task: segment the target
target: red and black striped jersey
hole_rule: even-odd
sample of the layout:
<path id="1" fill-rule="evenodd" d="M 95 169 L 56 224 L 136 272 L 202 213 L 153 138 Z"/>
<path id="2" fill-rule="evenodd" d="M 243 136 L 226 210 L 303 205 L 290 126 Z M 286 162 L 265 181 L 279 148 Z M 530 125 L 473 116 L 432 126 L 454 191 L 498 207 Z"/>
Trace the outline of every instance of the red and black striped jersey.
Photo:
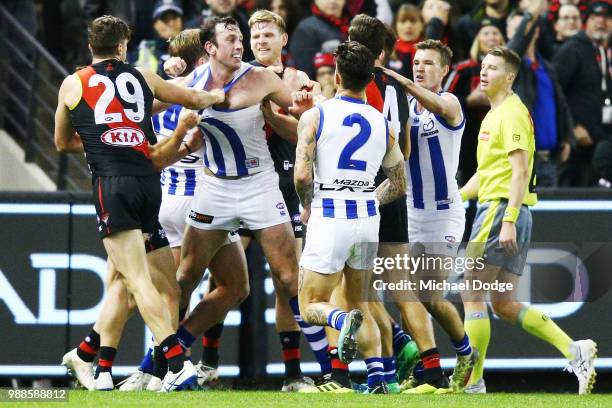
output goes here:
<path id="1" fill-rule="evenodd" d="M 133 67 L 115 59 L 109 59 L 86 67 L 76 72 L 81 84 L 81 97 L 77 104 L 69 108 L 72 125 L 82 139 L 88 164 L 93 176 L 112 176 L 123 175 L 142 176 L 156 173 L 149 156 L 148 143 L 155 144 L 156 138 L 151 125 L 152 104 L 154 96 L 141 73 Z"/>
<path id="2" fill-rule="evenodd" d="M 401 84 L 393 78 L 386 75 L 381 67 L 376 67 L 374 73 L 374 79 L 370 82 L 366 88 L 366 95 L 367 103 L 380 111 L 387 120 L 391 129 L 393 129 L 396 139 L 399 143 L 400 148 L 404 153 L 407 146 L 406 125 L 409 118 L 409 108 L 407 100 L 407 96 Z M 379 184 L 387 178 L 381 170 L 376 178 L 376 184 Z"/>

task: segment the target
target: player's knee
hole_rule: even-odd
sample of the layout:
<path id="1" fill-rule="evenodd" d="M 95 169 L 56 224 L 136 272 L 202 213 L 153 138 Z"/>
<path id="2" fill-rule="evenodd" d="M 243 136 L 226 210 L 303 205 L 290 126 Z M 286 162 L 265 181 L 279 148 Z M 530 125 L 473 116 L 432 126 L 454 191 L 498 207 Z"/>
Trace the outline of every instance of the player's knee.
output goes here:
<path id="1" fill-rule="evenodd" d="M 493 310 L 495 314 L 506 320 L 510 319 L 512 314 L 513 306 L 512 302 L 499 302 L 493 301 L 491 304 Z"/>
<path id="2" fill-rule="evenodd" d="M 234 305 L 238 305 L 242 303 L 248 296 L 250 292 L 250 287 L 247 281 L 246 283 L 234 286 L 230 289 L 231 297 L 233 300 Z"/>

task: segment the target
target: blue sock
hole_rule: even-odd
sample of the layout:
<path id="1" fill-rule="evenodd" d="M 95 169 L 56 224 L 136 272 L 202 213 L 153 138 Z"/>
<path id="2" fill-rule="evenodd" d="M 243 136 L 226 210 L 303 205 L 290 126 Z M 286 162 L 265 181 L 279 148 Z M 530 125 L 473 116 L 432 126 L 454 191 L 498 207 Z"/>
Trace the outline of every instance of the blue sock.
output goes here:
<path id="1" fill-rule="evenodd" d="M 421 360 L 419 360 L 417 364 L 415 366 L 413 370 L 413 374 L 414 378 L 420 381 L 424 380 L 424 368 L 423 364 Z"/>
<path id="2" fill-rule="evenodd" d="M 327 321 L 329 326 L 336 329 L 337 330 L 341 330 L 343 324 L 345 319 L 348 314 L 348 313 L 343 311 L 339 309 L 334 309 L 329 315 Z"/>
<path id="3" fill-rule="evenodd" d="M 458 342 L 452 341 L 455 350 L 457 355 L 462 356 L 466 356 L 470 354 L 471 354 L 472 350 L 467 334 L 465 334 L 463 339 Z"/>
<path id="4" fill-rule="evenodd" d="M 398 323 L 392 322 L 393 345 L 394 353 L 397 354 L 403 349 L 405 345 L 411 341 L 411 337 L 406 333 L 402 330 Z"/>
<path id="5" fill-rule="evenodd" d="M 396 374 L 396 364 L 395 357 L 384 357 L 382 358 L 384 369 L 384 378 L 385 382 L 389 384 L 393 383 L 397 383 L 398 381 Z"/>
<path id="6" fill-rule="evenodd" d="M 178 330 L 177 331 L 176 336 L 179 342 L 184 349 L 187 349 L 191 347 L 195 340 L 195 337 L 190 333 L 182 326 L 179 326 Z"/>
<path id="7" fill-rule="evenodd" d="M 153 358 L 152 356 L 153 352 L 153 348 L 149 348 L 145 354 L 143 359 L 140 364 L 139 370 L 145 373 L 153 375 Z"/>
<path id="8" fill-rule="evenodd" d="M 325 332 L 324 327 L 320 326 L 311 326 L 302 320 L 300 313 L 298 301 L 298 297 L 296 296 L 289 300 L 289 303 L 294 315 L 294 318 L 298 324 L 307 340 L 320 366 L 322 374 L 326 374 L 331 372 L 331 361 L 327 353 L 328 343 Z"/>
<path id="9" fill-rule="evenodd" d="M 384 372 L 383 358 L 377 357 L 364 359 L 367 367 L 367 373 L 368 377 L 367 380 L 367 384 L 370 389 L 385 381 Z"/>

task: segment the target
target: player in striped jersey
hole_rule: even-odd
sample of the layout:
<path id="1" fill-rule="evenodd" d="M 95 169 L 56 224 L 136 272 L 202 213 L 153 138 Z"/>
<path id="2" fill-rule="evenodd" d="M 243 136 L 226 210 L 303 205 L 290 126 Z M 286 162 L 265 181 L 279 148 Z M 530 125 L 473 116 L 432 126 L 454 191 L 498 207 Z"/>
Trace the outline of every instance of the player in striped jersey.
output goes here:
<path id="1" fill-rule="evenodd" d="M 381 354 L 380 333 L 366 302 L 372 265 L 377 251 L 379 222 L 378 205 L 393 201 L 405 192 L 406 180 L 402 154 L 386 119 L 380 112 L 365 103 L 365 87 L 373 78 L 375 58 L 366 47 L 352 40 L 340 45 L 336 53 L 336 82 L 339 86 L 338 95 L 308 111 L 298 124 L 298 145 L 296 153 L 295 184 L 303 206 L 302 221 L 309 224 L 305 248 L 301 260 L 299 299 L 305 322 L 314 325 L 325 325 L 339 331 L 338 354 L 341 361 L 347 365 L 355 357 L 358 341 L 368 369 L 368 393 L 388 393 Z M 343 277 L 345 283 L 342 295 L 343 301 L 352 310 L 347 313 L 330 302 L 334 289 L 342 283 Z M 378 187 L 374 188 L 374 179 L 381 164 L 389 178 Z M 352 392 L 347 387 L 339 388 L 333 391 Z M 332 389 L 319 389 L 324 393 Z"/>
<path id="2" fill-rule="evenodd" d="M 195 127 L 199 121 L 199 116 L 196 112 L 188 110 L 179 105 L 172 105 L 164 111 L 153 116 L 151 121 L 159 142 L 151 150 L 152 160 L 157 168 L 161 168 L 162 202 L 160 209 L 160 222 L 165 230 L 176 265 L 178 268 L 185 224 L 185 219 L 197 190 L 197 183 L 201 181 L 203 169 L 203 141 L 200 131 Z M 232 273 L 227 280 L 236 287 L 246 287 L 246 278 L 239 272 L 245 270 L 245 260 L 238 243 L 238 237 L 231 232 L 224 244 L 215 255 L 210 267 L 213 272 L 229 270 L 224 274 Z M 159 379 L 163 376 L 165 365 L 158 350 L 149 349 L 137 372 L 128 377 L 118 388 L 123 391 L 147 390 L 152 391 L 159 389 L 160 383 Z M 204 52 L 200 39 L 199 29 L 191 29 L 183 31 L 170 42 L 169 51 L 172 56 L 180 58 L 184 65 L 184 78 L 197 67 L 204 63 Z M 199 385 L 219 378 L 216 364 L 209 370 L 203 370 L 201 360 L 195 367 L 197 372 Z M 211 277 L 209 293 L 216 289 Z M 237 273 L 234 277 L 232 271 Z"/>
<path id="3" fill-rule="evenodd" d="M 407 165 L 410 183 L 408 194 L 409 237 L 412 244 L 422 244 L 429 258 L 455 257 L 464 229 L 465 215 L 455 176 L 457 171 L 461 138 L 465 124 L 465 119 L 458 99 L 450 93 L 442 93 L 442 81 L 448 71 L 453 51 L 438 40 L 428 40 L 417 44 L 413 64 L 414 82 L 390 70 L 386 71 L 401 82 L 409 96 L 411 115 L 409 122 L 412 151 Z M 474 358 L 468 338 L 456 308 L 438 291 L 421 297 L 424 305 L 449 335 L 457 354 L 457 362 L 451 384 L 454 391 L 462 390 L 474 363 Z M 443 382 L 431 382 L 427 382 L 405 392 L 412 393 L 441 393 L 448 386 Z M 424 275 L 429 279 L 447 279 L 449 270 L 418 270 L 415 276 Z"/>

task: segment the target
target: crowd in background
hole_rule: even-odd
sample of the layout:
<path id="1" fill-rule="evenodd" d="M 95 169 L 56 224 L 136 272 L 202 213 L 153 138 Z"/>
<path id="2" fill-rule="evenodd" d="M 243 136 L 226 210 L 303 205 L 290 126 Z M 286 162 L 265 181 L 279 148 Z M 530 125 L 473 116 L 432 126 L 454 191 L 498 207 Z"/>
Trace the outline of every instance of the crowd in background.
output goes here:
<path id="1" fill-rule="evenodd" d="M 453 67 L 445 80 L 444 89 L 459 96 L 466 118 L 466 128 L 463 135 L 458 179 L 461 185 L 475 172 L 477 139 L 480 124 L 489 108 L 487 98 L 479 88 L 480 62 L 490 47 L 505 45 L 518 52 L 524 61 L 513 88 L 529 109 L 534 123 L 536 138 L 536 172 L 538 186 L 612 186 L 612 51 L 609 40 L 612 29 L 612 0 L 281 0 L 62 0 L 52 1 L 0 0 L 6 6 L 35 32 L 50 52 L 70 71 L 89 62 L 86 35 L 86 23 L 99 16 L 112 13 L 128 22 L 133 32 L 129 47 L 129 62 L 163 73 L 162 64 L 168 57 L 168 40 L 183 29 L 198 27 L 211 15 L 232 16 L 239 22 L 244 38 L 244 61 L 254 59 L 249 44 L 248 16 L 257 8 L 266 8 L 278 13 L 285 19 L 290 40 L 284 54 L 284 63 L 302 70 L 321 83 L 324 93 L 334 94 L 333 53 L 338 43 L 346 39 L 351 18 L 362 12 L 376 16 L 391 27 L 393 34 L 388 41 L 387 66 L 410 78 L 415 43 L 427 39 L 439 39 L 453 49 Z"/>

